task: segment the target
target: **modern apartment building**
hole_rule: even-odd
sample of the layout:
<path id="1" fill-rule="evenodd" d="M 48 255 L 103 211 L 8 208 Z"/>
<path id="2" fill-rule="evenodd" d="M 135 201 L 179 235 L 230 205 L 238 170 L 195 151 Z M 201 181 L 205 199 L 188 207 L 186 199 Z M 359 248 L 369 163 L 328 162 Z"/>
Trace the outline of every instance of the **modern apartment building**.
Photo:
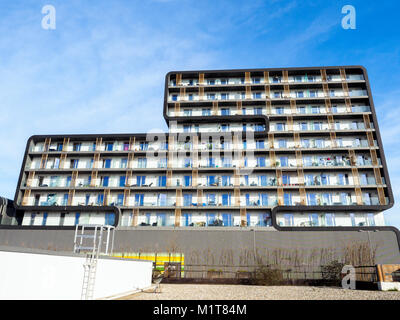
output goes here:
<path id="1" fill-rule="evenodd" d="M 23 212 L 22 226 L 55 226 L 69 228 L 79 223 L 110 224 L 120 227 L 144 228 L 148 226 L 167 227 L 253 227 L 283 229 L 287 228 L 352 227 L 385 226 L 383 211 L 393 206 L 393 197 L 369 83 L 366 70 L 360 66 L 327 67 L 169 72 L 166 76 L 163 114 L 169 128 L 168 133 L 128 134 L 32 136 L 28 141 L 14 201 L 17 209 Z"/>

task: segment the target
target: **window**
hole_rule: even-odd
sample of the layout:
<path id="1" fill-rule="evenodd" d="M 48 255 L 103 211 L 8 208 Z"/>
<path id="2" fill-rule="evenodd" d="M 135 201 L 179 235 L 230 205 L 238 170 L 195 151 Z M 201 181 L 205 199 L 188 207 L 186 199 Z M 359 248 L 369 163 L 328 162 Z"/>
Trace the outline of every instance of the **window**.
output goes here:
<path id="1" fill-rule="evenodd" d="M 262 206 L 268 206 L 268 194 L 266 193 L 260 193 L 259 196 L 259 204 Z"/>
<path id="2" fill-rule="evenodd" d="M 192 109 L 184 109 L 184 116 L 192 116 Z"/>
<path id="3" fill-rule="evenodd" d="M 281 148 L 287 148 L 287 143 L 286 139 L 279 139 L 278 142 L 278 147 Z"/>
<path id="4" fill-rule="evenodd" d="M 284 193 L 284 205 L 292 205 L 292 195 L 289 193 Z"/>
<path id="5" fill-rule="evenodd" d="M 304 96 L 304 91 L 297 91 L 296 93 L 296 97 L 299 98 L 303 98 Z"/>
<path id="6" fill-rule="evenodd" d="M 310 225 L 313 226 L 318 226 L 319 224 L 319 219 L 318 214 L 314 213 L 310 214 L 309 215 Z"/>
<path id="7" fill-rule="evenodd" d="M 256 148 L 259 149 L 263 149 L 265 148 L 264 141 L 265 140 L 256 140 Z"/>
<path id="8" fill-rule="evenodd" d="M 113 143 L 106 143 L 106 151 L 113 151 Z"/>
<path id="9" fill-rule="evenodd" d="M 257 167 L 265 167 L 266 165 L 265 157 L 257 157 Z"/>
<path id="10" fill-rule="evenodd" d="M 126 176 L 120 176 L 119 182 L 119 186 L 122 187 L 124 187 L 126 183 Z"/>
<path id="11" fill-rule="evenodd" d="M 183 126 L 183 130 L 186 134 L 186 132 L 191 132 L 191 125 L 185 125 Z"/>
<path id="12" fill-rule="evenodd" d="M 202 115 L 205 116 L 210 116 L 211 114 L 211 109 L 207 108 L 208 109 L 202 109 Z"/>
<path id="13" fill-rule="evenodd" d="M 191 206 L 192 204 L 192 194 L 183 194 L 183 205 L 186 206 Z"/>
<path id="14" fill-rule="evenodd" d="M 158 186 L 161 187 L 165 187 L 166 185 L 167 177 L 165 176 L 159 176 L 158 179 Z"/>
<path id="15" fill-rule="evenodd" d="M 279 131 L 284 131 L 285 129 L 285 124 L 283 123 L 277 123 L 276 126 L 276 130 Z"/>
<path id="16" fill-rule="evenodd" d="M 222 186 L 229 186 L 230 184 L 230 176 L 222 176 L 221 178 Z"/>
<path id="17" fill-rule="evenodd" d="M 109 159 L 105 159 L 103 163 L 103 167 L 106 168 L 111 168 L 111 161 L 113 160 Z"/>
<path id="18" fill-rule="evenodd" d="M 138 158 L 138 168 L 146 168 L 147 164 L 147 159 L 145 158 Z"/>
<path id="19" fill-rule="evenodd" d="M 224 100 L 228 100 L 229 98 L 229 93 L 221 93 L 221 99 Z"/>
<path id="20" fill-rule="evenodd" d="M 73 146 L 73 151 L 80 151 L 81 149 L 81 143 L 74 143 Z"/>
<path id="21" fill-rule="evenodd" d="M 207 99 L 210 100 L 215 100 L 215 94 L 214 93 L 212 94 L 207 94 Z"/>
<path id="22" fill-rule="evenodd" d="M 76 214 L 75 212 L 75 220 L 74 224 L 77 225 L 79 224 L 80 214 L 78 211 Z"/>
<path id="23" fill-rule="evenodd" d="M 117 199 L 117 203 L 119 206 L 123 206 L 124 202 L 124 195 L 122 194 L 118 194 Z"/>
<path id="24" fill-rule="evenodd" d="M 109 177 L 107 176 L 103 176 L 102 179 L 102 186 L 107 187 L 108 187 L 109 183 Z"/>
<path id="25" fill-rule="evenodd" d="M 172 96 L 172 101 L 177 101 L 178 100 L 178 96 L 179 95 L 175 94 L 173 95 Z"/>
<path id="26" fill-rule="evenodd" d="M 222 222 L 223 226 L 228 226 L 228 227 L 232 226 L 232 214 L 222 214 Z"/>
<path id="27" fill-rule="evenodd" d="M 121 168 L 125 169 L 126 167 L 127 169 L 127 165 L 128 159 L 127 158 L 122 158 L 121 161 Z"/>
<path id="28" fill-rule="evenodd" d="M 231 194 L 222 194 L 222 205 L 225 206 L 230 206 L 231 204 Z"/>
<path id="29" fill-rule="evenodd" d="M 144 204 L 144 194 L 135 194 L 135 206 L 143 206 Z"/>
<path id="30" fill-rule="evenodd" d="M 145 151 L 148 150 L 148 142 L 140 142 L 139 145 L 139 147 L 141 151 Z"/>
<path id="31" fill-rule="evenodd" d="M 113 213 L 106 213 L 105 216 L 105 225 L 114 225 L 115 223 L 115 214 Z"/>
<path id="32" fill-rule="evenodd" d="M 226 116 L 230 115 L 230 109 L 228 108 L 222 108 L 221 110 L 221 114 L 222 116 Z"/>
<path id="33" fill-rule="evenodd" d="M 261 99 L 262 98 L 261 93 L 262 92 L 256 92 L 254 93 L 253 94 L 253 99 Z"/>
<path id="34" fill-rule="evenodd" d="M 276 114 L 284 114 L 284 108 L 282 107 L 276 107 Z"/>
<path id="35" fill-rule="evenodd" d="M 327 226 L 333 226 L 337 225 L 335 223 L 335 215 L 332 213 L 328 213 L 326 214 L 325 215 L 325 222 Z"/>
<path id="36" fill-rule="evenodd" d="M 292 214 L 285 214 L 283 215 L 284 221 L 284 225 L 287 226 L 293 226 L 294 224 L 294 215 Z"/>
<path id="37" fill-rule="evenodd" d="M 254 108 L 254 115 L 262 115 L 262 108 L 260 107 L 256 107 L 258 108 Z"/>
<path id="38" fill-rule="evenodd" d="M 146 176 L 138 176 L 136 177 L 137 185 L 138 186 L 142 186 L 144 185 L 146 180 Z"/>
<path id="39" fill-rule="evenodd" d="M 228 132 L 229 130 L 229 125 L 227 124 L 222 124 L 221 127 L 221 131 L 224 132 Z"/>
<path id="40" fill-rule="evenodd" d="M 260 83 L 260 79 L 258 76 L 257 78 L 253 78 L 253 83 L 255 84 L 259 84 Z"/>
<path id="41" fill-rule="evenodd" d="M 280 166 L 283 167 L 288 167 L 288 157 L 280 157 Z"/>
<path id="42" fill-rule="evenodd" d="M 192 176 L 184 176 L 184 186 L 186 187 L 191 186 L 192 182 Z"/>
<path id="43" fill-rule="evenodd" d="M 192 224 L 192 214 L 188 213 L 184 213 L 183 216 L 183 226 L 188 226 Z"/>

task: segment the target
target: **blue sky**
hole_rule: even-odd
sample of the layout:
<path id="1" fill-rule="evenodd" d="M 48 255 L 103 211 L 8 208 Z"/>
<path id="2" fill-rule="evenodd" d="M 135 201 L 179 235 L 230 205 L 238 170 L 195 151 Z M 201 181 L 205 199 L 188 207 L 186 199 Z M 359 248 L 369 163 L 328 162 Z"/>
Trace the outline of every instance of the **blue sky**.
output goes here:
<path id="1" fill-rule="evenodd" d="M 170 70 L 182 70 L 319 66 L 328 65 L 364 65 L 368 71 L 396 203 L 386 214 L 387 223 L 400 228 L 400 144 L 398 139 L 400 135 L 398 99 L 400 95 L 400 38 L 397 15 L 400 9 L 400 3 L 396 1 L 342 1 L 272 0 L 268 1 L 202 0 L 143 0 L 139 1 L 105 0 L 1 0 L 0 5 L 0 149 L 0 194 L 13 199 L 27 138 L 34 134 L 117 133 L 147 132 L 152 129 L 167 130 L 162 114 L 164 76 Z M 41 28 L 42 6 L 52 4 L 56 9 L 56 30 L 45 30 Z M 345 30 L 341 27 L 342 7 L 349 4 L 356 8 L 356 30 Z"/>

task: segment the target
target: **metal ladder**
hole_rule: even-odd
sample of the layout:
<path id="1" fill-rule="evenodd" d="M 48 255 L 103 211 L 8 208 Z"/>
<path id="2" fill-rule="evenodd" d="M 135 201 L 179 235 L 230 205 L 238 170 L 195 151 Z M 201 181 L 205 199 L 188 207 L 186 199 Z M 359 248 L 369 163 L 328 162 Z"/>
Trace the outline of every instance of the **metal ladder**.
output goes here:
<path id="1" fill-rule="evenodd" d="M 109 248 L 110 236 L 110 232 L 115 230 L 114 226 L 102 225 L 77 225 L 75 230 L 74 251 L 76 253 L 86 252 L 86 260 L 84 264 L 84 274 L 81 295 L 81 300 L 92 300 L 93 296 L 96 277 L 97 264 L 99 256 L 102 252 L 103 238 L 103 231 L 107 231 L 105 254 L 112 254 L 114 239 L 114 231 L 112 236 L 111 248 Z M 93 241 L 88 245 L 83 242 L 88 239 Z M 88 231 L 92 232 L 91 234 L 87 234 Z"/>

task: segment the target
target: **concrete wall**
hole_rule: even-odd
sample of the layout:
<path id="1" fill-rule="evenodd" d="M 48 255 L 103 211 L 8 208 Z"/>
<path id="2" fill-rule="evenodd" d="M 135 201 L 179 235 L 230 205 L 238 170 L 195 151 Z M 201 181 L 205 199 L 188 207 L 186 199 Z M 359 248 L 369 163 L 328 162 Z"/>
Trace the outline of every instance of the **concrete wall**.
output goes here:
<path id="1" fill-rule="evenodd" d="M 308 254 L 323 249 L 329 249 L 336 250 L 339 257 L 343 252 L 343 248 L 360 243 L 371 243 L 371 247 L 377 247 L 376 254 L 376 263 L 383 264 L 400 264 L 400 253 L 396 235 L 394 231 L 372 231 L 368 232 L 350 231 L 276 231 L 272 228 L 221 228 L 217 227 L 211 228 L 184 228 L 139 227 L 135 228 L 118 228 L 115 234 L 115 241 L 114 252 L 169 252 L 173 251 L 185 254 L 185 263 L 196 260 L 200 256 L 203 263 L 207 256 L 213 255 L 215 263 L 220 263 L 220 257 L 229 251 L 233 253 L 232 263 L 239 263 L 242 255 L 256 250 L 262 255 L 275 249 L 290 250 L 300 250 Z M 0 244 L 54 250 L 72 251 L 74 235 L 74 230 L 12 230 L 2 229 L 0 233 Z"/>
<path id="2" fill-rule="evenodd" d="M 48 252 L 41 252 L 37 250 L 26 250 L 12 249 L 4 247 L 0 249 L 0 300 L 29 300 L 33 299 L 38 300 L 44 299 L 49 300 L 69 299 L 80 300 L 84 274 L 83 265 L 85 261 L 85 257 L 81 255 L 59 254 Z M 147 261 L 129 260 L 103 257 L 98 260 L 95 286 L 94 291 L 94 298 L 101 298 L 134 290 L 138 288 L 145 288 L 151 286 L 152 263 Z"/>

